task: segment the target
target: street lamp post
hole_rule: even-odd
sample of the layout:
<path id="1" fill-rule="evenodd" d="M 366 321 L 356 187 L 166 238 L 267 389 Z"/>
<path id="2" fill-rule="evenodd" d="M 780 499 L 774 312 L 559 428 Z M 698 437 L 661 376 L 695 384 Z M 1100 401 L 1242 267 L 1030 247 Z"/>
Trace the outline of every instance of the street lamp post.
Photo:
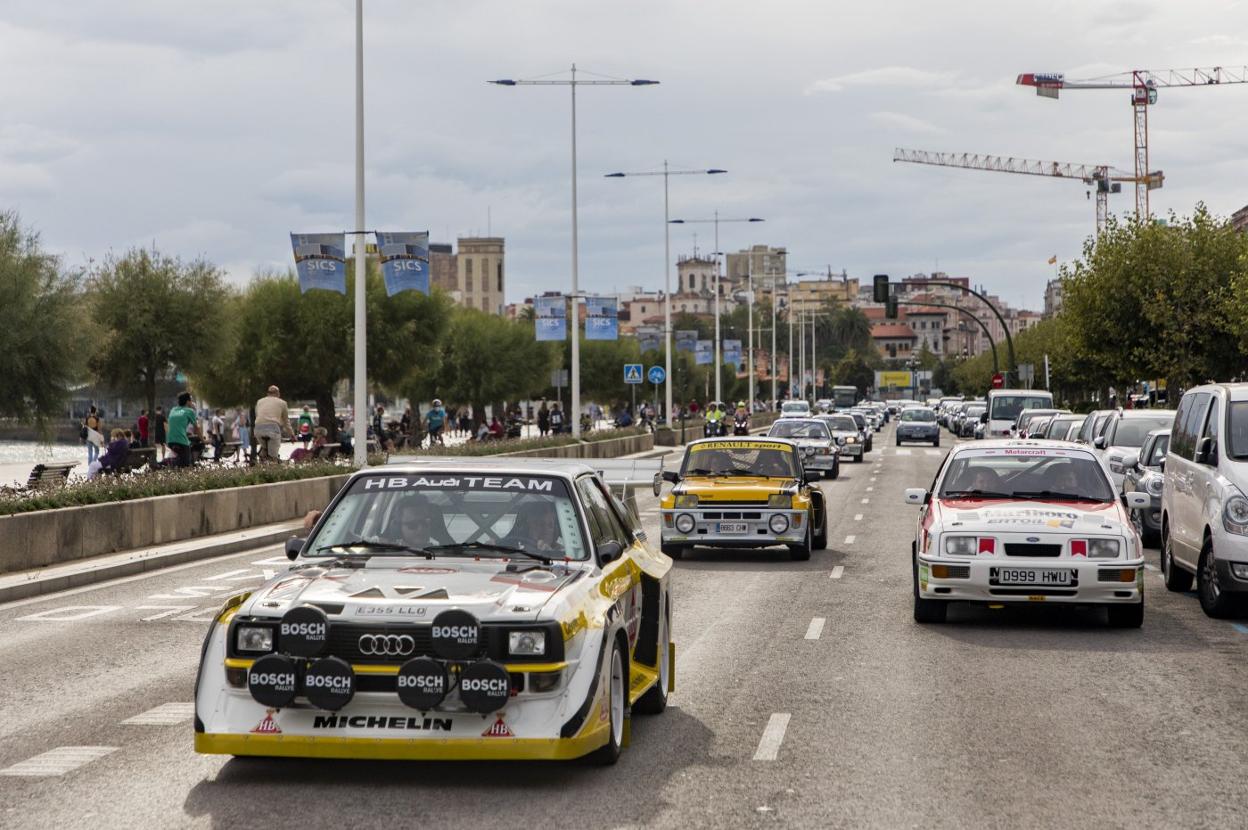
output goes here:
<path id="1" fill-rule="evenodd" d="M 571 295 L 573 302 L 571 341 L 571 377 L 572 433 L 574 437 L 579 437 L 581 431 L 580 418 L 580 361 L 579 282 L 578 277 L 579 259 L 578 236 L 576 115 L 576 87 L 581 86 L 646 86 L 659 84 L 656 80 L 611 78 L 601 77 L 590 80 L 578 79 L 576 65 L 572 64 L 570 79 L 541 79 L 525 80 L 501 79 L 488 82 L 502 86 L 568 86 L 571 94 L 571 200 L 572 204 L 571 237 Z"/>
<path id="2" fill-rule="evenodd" d="M 722 397 L 721 383 L 722 365 L 720 331 L 720 265 L 722 254 L 719 244 L 719 223 L 756 223 L 766 221 L 757 217 L 726 219 L 720 218 L 717 209 L 711 219 L 679 219 L 669 220 L 669 224 L 700 224 L 713 223 L 715 227 L 715 242 L 716 266 L 714 284 L 714 302 L 715 336 L 714 348 L 715 370 L 715 400 L 720 401 Z"/>
<path id="3" fill-rule="evenodd" d="M 665 248 L 664 283 L 665 287 L 664 325 L 665 337 L 665 369 L 666 373 L 665 390 L 666 421 L 669 428 L 673 427 L 672 334 L 671 312 L 672 305 L 670 246 L 669 190 L 668 181 L 671 175 L 710 175 L 727 173 L 723 169 L 689 170 L 671 170 L 665 159 L 662 172 L 618 172 L 605 175 L 609 178 L 621 178 L 633 176 L 662 176 L 664 181 L 664 214 Z"/>
<path id="4" fill-rule="evenodd" d="M 367 430 L 368 426 L 367 401 L 366 317 L 366 264 L 364 178 L 364 110 L 363 87 L 363 0 L 356 1 L 355 75 L 355 232 L 354 335 L 353 442 L 353 461 L 359 467 L 367 464 Z M 377 436 L 379 448 L 383 438 Z"/>

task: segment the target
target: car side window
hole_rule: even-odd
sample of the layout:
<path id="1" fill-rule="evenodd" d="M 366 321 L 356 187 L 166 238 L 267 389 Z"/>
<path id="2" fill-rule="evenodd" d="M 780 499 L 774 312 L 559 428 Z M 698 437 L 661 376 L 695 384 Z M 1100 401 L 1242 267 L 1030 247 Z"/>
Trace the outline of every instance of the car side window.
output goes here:
<path id="1" fill-rule="evenodd" d="M 1091 440 L 1091 435 L 1095 420 L 1095 416 L 1089 415 L 1084 421 L 1076 438 L 1079 443 L 1089 443 Z"/>
<path id="2" fill-rule="evenodd" d="M 597 478 L 594 482 L 596 491 L 602 499 L 602 506 L 605 510 L 611 525 L 613 534 L 626 548 L 632 543 L 634 533 L 627 509 L 610 491 L 603 481 Z"/>
<path id="3" fill-rule="evenodd" d="M 604 533 L 590 495 L 590 485 L 588 476 L 577 480 L 576 487 L 581 498 L 583 509 L 590 533 L 595 543 L 604 538 Z"/>
<path id="4" fill-rule="evenodd" d="M 1178 407 L 1173 425 L 1169 451 L 1180 456 L 1184 455 L 1183 449 L 1185 442 L 1184 426 L 1193 406 L 1195 397 L 1192 393 L 1188 393 L 1183 396 Z"/>
<path id="5" fill-rule="evenodd" d="M 577 486 L 590 519 L 595 545 L 614 540 L 626 547 L 631 543 L 619 520 L 615 519 L 606 498 L 598 488 L 594 477 L 587 476 L 577 480 Z"/>
<path id="6" fill-rule="evenodd" d="M 1194 393 L 1191 407 L 1183 421 L 1182 430 L 1182 445 L 1176 452 L 1189 461 L 1193 459 L 1198 436 L 1202 427 L 1204 418 L 1208 409 L 1210 394 L 1206 392 Z"/>
<path id="7" fill-rule="evenodd" d="M 1212 465 L 1217 465 L 1219 436 L 1219 400 L 1217 396 L 1211 396 L 1209 410 L 1201 438 L 1207 437 L 1212 439 L 1212 449 L 1209 461 Z"/>

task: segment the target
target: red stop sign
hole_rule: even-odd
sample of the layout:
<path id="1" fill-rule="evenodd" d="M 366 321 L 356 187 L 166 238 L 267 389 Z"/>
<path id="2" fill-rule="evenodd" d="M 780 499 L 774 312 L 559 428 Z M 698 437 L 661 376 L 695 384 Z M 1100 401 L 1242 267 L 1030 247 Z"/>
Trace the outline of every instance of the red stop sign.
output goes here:
<path id="1" fill-rule="evenodd" d="M 995 373 L 992 378 L 992 388 L 997 389 L 1003 388 L 1004 382 L 1004 376 L 1000 373 Z"/>

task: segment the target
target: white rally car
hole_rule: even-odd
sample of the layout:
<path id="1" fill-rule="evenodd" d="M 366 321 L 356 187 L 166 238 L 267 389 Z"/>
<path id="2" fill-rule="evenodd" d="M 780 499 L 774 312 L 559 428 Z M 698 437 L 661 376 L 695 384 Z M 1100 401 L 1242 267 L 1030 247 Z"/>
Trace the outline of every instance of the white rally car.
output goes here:
<path id="1" fill-rule="evenodd" d="M 992 440 L 953 448 L 938 472 L 932 492 L 919 488 L 905 490 L 905 502 L 921 506 L 913 550 L 914 618 L 920 622 L 944 622 L 950 601 L 967 601 L 997 606 L 1009 603 L 1099 604 L 1107 606 L 1110 625 L 1137 628 L 1143 620 L 1143 546 L 1130 520 L 1129 509 L 1147 507 L 1148 495 L 1136 493 L 1117 496 L 1103 464 L 1090 449 L 1057 441 Z"/>
<path id="2" fill-rule="evenodd" d="M 370 759 L 569 759 L 583 756 L 613 764 L 624 742 L 628 712 L 663 712 L 672 683 L 670 558 L 647 547 L 634 518 L 592 469 L 572 461 L 490 461 L 437 458 L 355 472 L 316 523 L 309 537 L 286 545 L 295 565 L 252 592 L 232 598 L 212 625 L 202 652 L 195 693 L 195 748 L 199 753 Z"/>

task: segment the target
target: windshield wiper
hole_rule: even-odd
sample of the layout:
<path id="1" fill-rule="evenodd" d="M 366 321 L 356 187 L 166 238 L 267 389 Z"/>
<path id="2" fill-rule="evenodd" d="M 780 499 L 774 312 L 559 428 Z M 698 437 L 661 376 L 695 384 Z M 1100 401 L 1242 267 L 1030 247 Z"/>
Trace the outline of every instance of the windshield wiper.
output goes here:
<path id="1" fill-rule="evenodd" d="M 539 561 L 545 564 L 550 564 L 554 562 L 553 558 L 545 555 L 506 545 L 476 541 L 472 542 L 456 543 L 431 546 L 430 551 L 451 550 L 486 550 L 499 552 L 511 555 L 521 555 Z"/>
<path id="2" fill-rule="evenodd" d="M 429 559 L 434 558 L 434 553 L 428 549 L 410 546 L 397 543 L 382 542 L 363 539 L 360 539 L 318 547 L 316 552 L 361 548 L 377 553 L 384 552 L 399 552 L 424 556 Z"/>
<path id="3" fill-rule="evenodd" d="M 1015 491 L 1014 497 L 1022 499 L 1044 499 L 1066 501 L 1105 503 L 1111 500 L 1084 495 L 1048 490 L 1041 491 Z"/>
<path id="4" fill-rule="evenodd" d="M 942 494 L 941 498 L 950 498 L 973 497 L 987 499 L 1008 499 L 1012 498 L 1017 494 L 1012 494 L 1000 492 L 975 489 L 970 489 L 966 490 L 954 490 L 946 491 Z"/>

